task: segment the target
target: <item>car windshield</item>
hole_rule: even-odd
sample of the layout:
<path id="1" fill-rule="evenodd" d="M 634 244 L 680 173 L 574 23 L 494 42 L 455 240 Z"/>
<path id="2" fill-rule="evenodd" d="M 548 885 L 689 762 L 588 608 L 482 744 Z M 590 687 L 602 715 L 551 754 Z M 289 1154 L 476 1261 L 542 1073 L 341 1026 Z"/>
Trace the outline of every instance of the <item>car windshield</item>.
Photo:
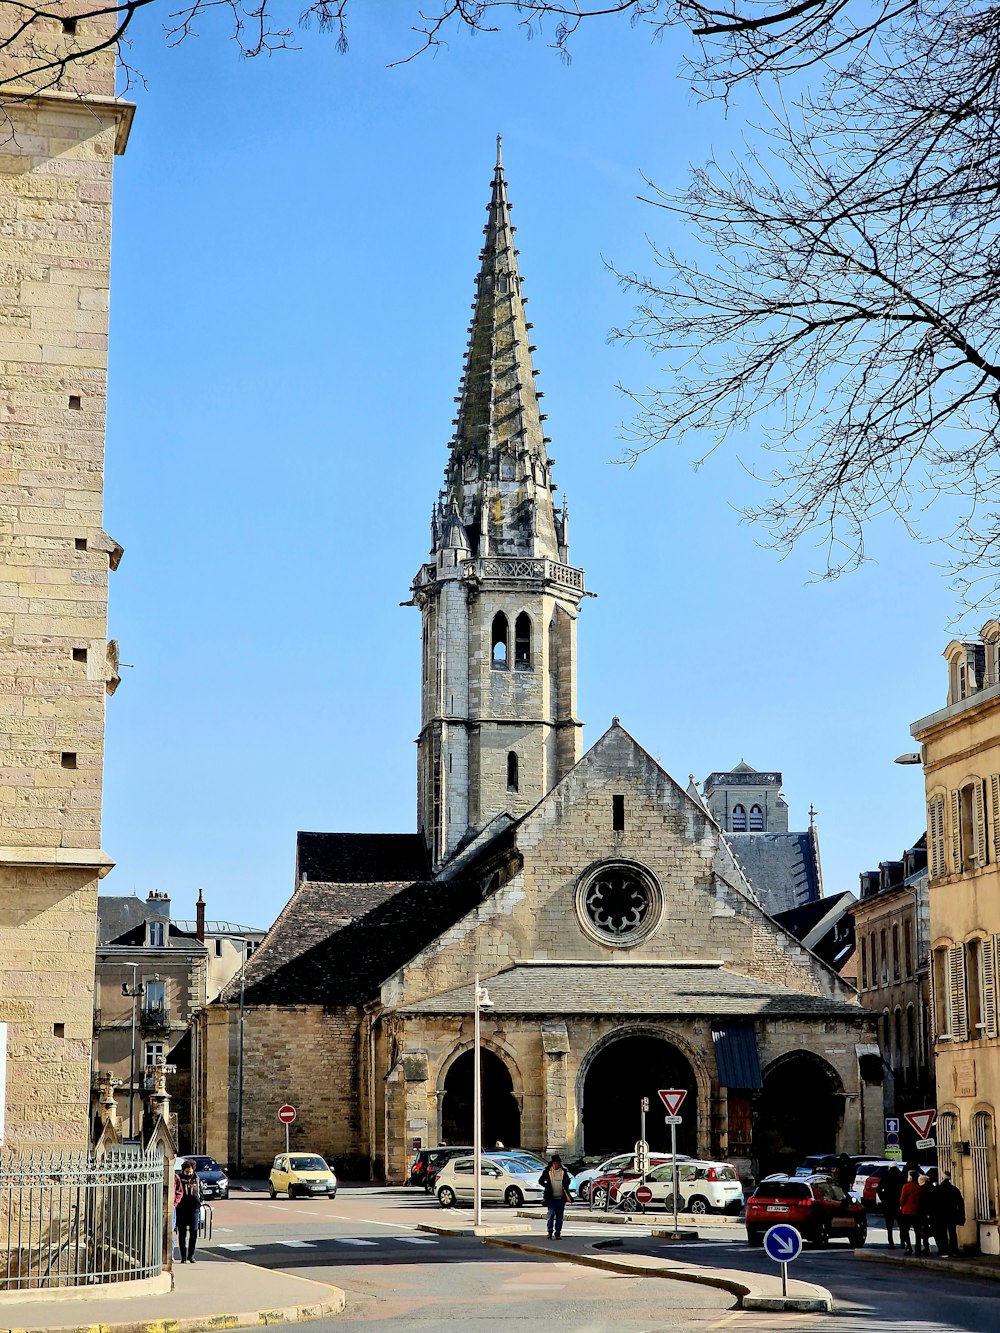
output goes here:
<path id="1" fill-rule="evenodd" d="M 496 1158 L 492 1159 L 508 1173 L 518 1175 L 538 1175 L 538 1167 L 522 1158 L 514 1157 L 507 1158 Z"/>
<path id="2" fill-rule="evenodd" d="M 846 1196 L 843 1190 L 831 1180 L 824 1180 L 815 1182 L 813 1189 L 817 1197 L 824 1198 L 838 1202 L 844 1201 Z"/>
<path id="3" fill-rule="evenodd" d="M 290 1159 L 292 1169 L 298 1171 L 303 1171 L 324 1172 L 329 1170 L 327 1164 L 321 1157 L 315 1156 L 292 1156 Z"/>
<path id="4" fill-rule="evenodd" d="M 197 1157 L 193 1159 L 196 1165 L 196 1170 L 200 1171 L 213 1172 L 220 1171 L 221 1169 L 215 1159 L 210 1157 Z"/>
<path id="5" fill-rule="evenodd" d="M 803 1182 L 779 1180 L 762 1183 L 756 1190 L 753 1197 L 757 1199 L 804 1199 L 810 1197 L 809 1186 Z"/>

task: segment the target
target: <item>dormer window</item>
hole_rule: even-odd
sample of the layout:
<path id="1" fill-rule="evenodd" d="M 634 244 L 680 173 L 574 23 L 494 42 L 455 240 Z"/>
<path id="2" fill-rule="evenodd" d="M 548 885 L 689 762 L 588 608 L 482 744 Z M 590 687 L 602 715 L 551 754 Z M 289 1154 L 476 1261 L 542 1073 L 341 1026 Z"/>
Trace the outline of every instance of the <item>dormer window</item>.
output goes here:
<path id="1" fill-rule="evenodd" d="M 491 643 L 491 662 L 494 669 L 506 670 L 508 666 L 508 647 L 509 627 L 506 615 L 502 612 L 498 612 L 494 617 L 492 624 Z"/>
<path id="2" fill-rule="evenodd" d="M 148 923 L 148 941 L 149 947 L 158 948 L 164 947 L 165 941 L 165 923 L 162 921 L 152 921 Z"/>
<path id="3" fill-rule="evenodd" d="M 732 813 L 732 831 L 737 832 L 746 832 L 748 823 L 746 808 L 740 804 L 734 807 Z"/>

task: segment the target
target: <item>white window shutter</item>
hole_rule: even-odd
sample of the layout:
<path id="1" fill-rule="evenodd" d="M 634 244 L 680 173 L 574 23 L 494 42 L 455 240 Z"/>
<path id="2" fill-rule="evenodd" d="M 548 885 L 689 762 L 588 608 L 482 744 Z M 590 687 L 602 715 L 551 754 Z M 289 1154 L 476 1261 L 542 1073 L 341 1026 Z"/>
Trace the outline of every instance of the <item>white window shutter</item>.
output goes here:
<path id="1" fill-rule="evenodd" d="M 960 873 L 962 869 L 961 820 L 961 805 L 960 794 L 958 790 L 952 790 L 950 794 L 951 813 L 952 873 Z"/>
<path id="2" fill-rule="evenodd" d="M 986 819 L 983 782 L 977 778 L 973 786 L 973 833 L 974 847 L 973 852 L 976 865 L 980 867 L 986 865 L 988 858 L 986 836 Z"/>
<path id="3" fill-rule="evenodd" d="M 968 1012 L 966 986 L 965 947 L 961 942 L 950 947 L 948 951 L 949 1011 L 949 1024 L 952 1041 L 968 1041 Z"/>
<path id="4" fill-rule="evenodd" d="M 1000 775 L 995 774 L 990 776 L 990 817 L 992 837 L 992 857 L 994 862 L 1000 862 Z"/>
<path id="5" fill-rule="evenodd" d="M 982 940 L 981 962 L 983 1003 L 982 1024 L 982 1036 L 995 1039 L 998 1035 L 997 976 L 996 966 L 997 958 L 997 935 L 988 935 Z"/>

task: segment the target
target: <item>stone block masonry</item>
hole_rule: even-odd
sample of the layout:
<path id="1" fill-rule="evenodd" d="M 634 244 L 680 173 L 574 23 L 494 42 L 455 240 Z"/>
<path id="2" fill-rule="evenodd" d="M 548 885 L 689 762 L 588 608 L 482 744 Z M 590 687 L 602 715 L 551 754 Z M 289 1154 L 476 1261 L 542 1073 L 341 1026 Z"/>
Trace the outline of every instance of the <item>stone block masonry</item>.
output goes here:
<path id="1" fill-rule="evenodd" d="M 114 153 L 123 151 L 132 108 L 114 97 L 115 55 L 111 48 L 67 65 L 61 77 L 37 71 L 39 49 L 57 58 L 107 39 L 109 19 L 72 21 L 86 8 L 75 0 L 57 6 L 18 43 L 6 43 L 18 15 L 10 5 L 0 15 L 0 463 L 0 1020 L 9 1024 L 7 1116 L 0 1133 L 9 1147 L 80 1148 L 87 1138 L 98 879 L 112 864 L 100 849 L 105 697 L 117 682 L 116 656 L 107 643 L 107 577 L 122 552 L 102 529 L 112 171 Z"/>

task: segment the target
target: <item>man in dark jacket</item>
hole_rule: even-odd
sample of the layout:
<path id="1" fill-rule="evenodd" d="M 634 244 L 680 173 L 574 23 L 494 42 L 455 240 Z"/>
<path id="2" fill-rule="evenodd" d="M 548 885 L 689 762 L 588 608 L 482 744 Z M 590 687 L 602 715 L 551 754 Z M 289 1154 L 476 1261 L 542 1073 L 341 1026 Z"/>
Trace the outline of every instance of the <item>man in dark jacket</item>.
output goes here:
<path id="1" fill-rule="evenodd" d="M 876 1188 L 876 1194 L 881 1206 L 887 1232 L 889 1248 L 895 1248 L 893 1236 L 893 1227 L 899 1225 L 899 1209 L 900 1195 L 904 1181 L 903 1173 L 900 1168 L 893 1166 L 882 1175 Z M 900 1226 L 900 1243 L 903 1244 L 902 1230 Z"/>
<path id="2" fill-rule="evenodd" d="M 543 1188 L 543 1197 L 548 1209 L 547 1220 L 547 1233 L 550 1238 L 561 1238 L 565 1206 L 570 1197 L 569 1189 L 571 1177 L 562 1165 L 560 1155 L 553 1155 L 549 1163 L 542 1172 L 539 1181 Z"/>
<path id="3" fill-rule="evenodd" d="M 955 1256 L 959 1254 L 957 1227 L 965 1222 L 965 1210 L 964 1199 L 960 1190 L 953 1183 L 950 1173 L 945 1172 L 937 1191 L 937 1197 L 941 1219 L 941 1240 L 945 1243 L 941 1252 Z"/>

